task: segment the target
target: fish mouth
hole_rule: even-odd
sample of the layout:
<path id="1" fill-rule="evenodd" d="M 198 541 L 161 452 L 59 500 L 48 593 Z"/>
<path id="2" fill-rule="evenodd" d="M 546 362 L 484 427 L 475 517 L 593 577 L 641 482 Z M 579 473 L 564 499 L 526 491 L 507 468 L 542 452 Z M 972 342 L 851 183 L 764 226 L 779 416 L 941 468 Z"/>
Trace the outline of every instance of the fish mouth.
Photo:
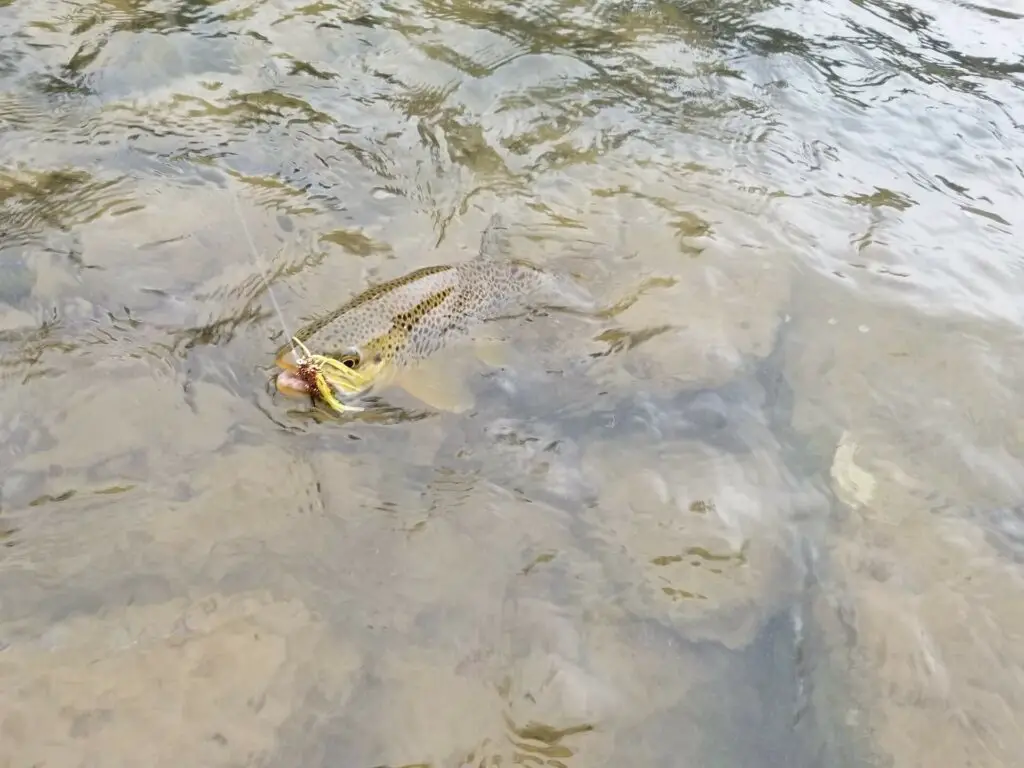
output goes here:
<path id="1" fill-rule="evenodd" d="M 296 351 L 289 347 L 278 354 L 275 363 L 280 370 L 276 377 L 276 388 L 280 393 L 288 396 L 307 397 L 317 395 L 316 387 L 307 374 L 303 375 Z M 320 368 L 323 379 L 337 398 L 343 401 L 351 400 L 367 392 L 371 388 L 372 380 L 360 372 L 352 371 L 340 365 L 336 367 L 332 365 Z"/>
<path id="2" fill-rule="evenodd" d="M 299 364 L 294 350 L 286 346 L 276 357 L 275 364 L 280 370 L 276 377 L 275 383 L 278 391 L 282 394 L 292 396 L 308 396 L 312 394 L 312 390 L 306 380 L 298 374 Z"/>
<path id="3" fill-rule="evenodd" d="M 284 370 L 277 374 L 275 384 L 278 391 L 282 394 L 290 396 L 308 396 L 313 394 L 308 382 L 292 371 Z"/>

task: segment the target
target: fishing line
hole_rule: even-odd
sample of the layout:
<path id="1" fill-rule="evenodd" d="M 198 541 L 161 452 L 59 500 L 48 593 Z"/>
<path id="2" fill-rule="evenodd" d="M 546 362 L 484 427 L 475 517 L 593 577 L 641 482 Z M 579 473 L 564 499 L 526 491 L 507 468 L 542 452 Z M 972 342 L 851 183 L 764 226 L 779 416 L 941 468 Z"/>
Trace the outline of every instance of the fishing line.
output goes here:
<path id="1" fill-rule="evenodd" d="M 303 359 L 295 345 L 294 337 L 289 328 L 272 288 L 266 275 L 269 270 L 263 262 L 256 247 L 254 240 L 242 212 L 238 197 L 233 186 L 229 186 L 234 208 L 249 246 L 262 282 L 275 310 L 285 335 L 288 339 L 297 360 Z"/>
<path id="2" fill-rule="evenodd" d="M 350 404 L 344 404 L 335 397 L 325 372 L 325 368 L 333 374 L 335 383 L 340 383 L 339 378 L 346 380 L 349 384 L 362 385 L 362 377 L 339 361 L 327 356 L 311 353 L 299 339 L 292 335 L 267 277 L 269 271 L 263 262 L 242 212 L 238 197 L 232 186 L 230 191 L 234 207 L 250 248 L 259 274 L 273 305 L 283 330 L 287 337 L 302 376 L 310 387 L 310 394 L 316 393 L 331 408 L 337 412 L 352 411 L 363 411 L 362 407 Z"/>

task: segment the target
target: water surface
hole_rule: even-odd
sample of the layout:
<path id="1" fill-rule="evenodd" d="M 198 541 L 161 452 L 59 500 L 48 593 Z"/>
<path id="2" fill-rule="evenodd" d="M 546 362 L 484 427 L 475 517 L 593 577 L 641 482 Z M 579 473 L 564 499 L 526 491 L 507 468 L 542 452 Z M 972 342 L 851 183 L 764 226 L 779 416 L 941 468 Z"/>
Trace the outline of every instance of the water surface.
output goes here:
<path id="1" fill-rule="evenodd" d="M 196 2 L 0 1 L 0 766 L 552 766 L 1011 766 L 1024 750 L 1024 532 L 1020 389 L 1024 282 L 1016 236 L 1024 209 L 1024 11 L 1010 3 L 580 1 Z M 494 210 L 511 223 L 510 253 L 572 276 L 613 312 L 599 318 L 541 311 L 494 325 L 513 350 L 504 368 L 477 365 L 453 350 L 477 401 L 465 414 L 437 412 L 400 395 L 360 418 L 326 421 L 269 387 L 272 354 L 285 336 L 266 288 L 268 280 L 290 329 L 373 283 L 421 266 L 471 258 Z"/>

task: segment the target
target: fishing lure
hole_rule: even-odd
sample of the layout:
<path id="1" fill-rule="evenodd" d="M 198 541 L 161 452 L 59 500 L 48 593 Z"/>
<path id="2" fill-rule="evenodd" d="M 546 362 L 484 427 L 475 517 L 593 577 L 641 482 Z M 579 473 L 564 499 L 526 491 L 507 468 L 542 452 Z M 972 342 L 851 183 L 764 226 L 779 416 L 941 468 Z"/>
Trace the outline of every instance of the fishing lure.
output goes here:
<path id="1" fill-rule="evenodd" d="M 327 371 L 337 372 L 338 376 L 332 377 L 342 386 L 355 384 L 357 389 L 362 389 L 365 383 L 359 373 L 335 359 L 322 355 L 313 354 L 298 338 L 293 337 L 292 341 L 301 351 L 303 356 L 298 361 L 298 366 L 295 374 L 305 382 L 311 394 L 316 393 L 331 408 L 339 413 L 350 411 L 356 412 L 365 410 L 362 407 L 341 403 L 335 396 L 327 377 Z"/>

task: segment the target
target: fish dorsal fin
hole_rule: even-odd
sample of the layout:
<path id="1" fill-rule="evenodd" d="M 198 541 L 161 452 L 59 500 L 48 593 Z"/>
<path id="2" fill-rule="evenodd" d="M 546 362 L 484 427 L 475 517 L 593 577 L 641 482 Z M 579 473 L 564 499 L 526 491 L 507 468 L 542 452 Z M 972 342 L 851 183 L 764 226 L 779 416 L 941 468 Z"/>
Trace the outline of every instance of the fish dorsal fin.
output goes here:
<path id="1" fill-rule="evenodd" d="M 500 212 L 496 212 L 491 217 L 481 236 L 479 252 L 476 258 L 485 259 L 497 258 L 507 253 L 508 239 L 508 226 L 504 216 Z"/>

